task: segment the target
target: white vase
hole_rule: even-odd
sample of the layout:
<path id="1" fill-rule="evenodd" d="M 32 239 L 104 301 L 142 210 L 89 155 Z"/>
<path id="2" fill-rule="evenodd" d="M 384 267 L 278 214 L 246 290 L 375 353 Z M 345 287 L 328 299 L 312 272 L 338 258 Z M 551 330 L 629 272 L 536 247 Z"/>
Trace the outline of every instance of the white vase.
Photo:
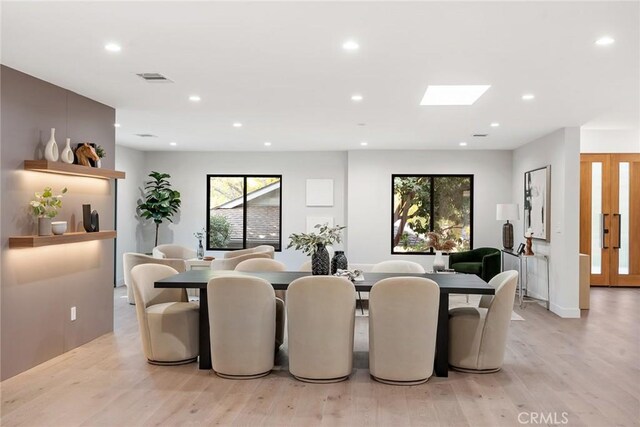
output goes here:
<path id="1" fill-rule="evenodd" d="M 49 161 L 57 161 L 59 157 L 58 147 L 55 138 L 55 128 L 51 128 L 51 134 L 50 138 L 45 147 L 44 154 L 45 159 Z"/>
<path id="2" fill-rule="evenodd" d="M 436 250 L 433 265 L 433 270 L 437 272 L 438 271 L 443 271 L 445 268 L 445 263 L 443 258 L 442 251 L 438 250 Z"/>
<path id="3" fill-rule="evenodd" d="M 96 168 L 101 168 L 101 159 L 99 158 L 96 162 Z"/>
<path id="4" fill-rule="evenodd" d="M 74 155 L 73 151 L 70 146 L 70 142 L 71 142 L 70 138 L 67 138 L 65 147 L 62 152 L 60 156 L 61 157 L 61 161 L 65 163 L 72 164 L 74 161 Z"/>

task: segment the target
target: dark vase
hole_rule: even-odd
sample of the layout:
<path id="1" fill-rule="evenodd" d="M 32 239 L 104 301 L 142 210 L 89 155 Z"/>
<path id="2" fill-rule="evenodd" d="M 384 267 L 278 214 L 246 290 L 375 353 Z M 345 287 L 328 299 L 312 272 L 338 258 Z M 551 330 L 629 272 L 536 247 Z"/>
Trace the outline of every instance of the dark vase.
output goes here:
<path id="1" fill-rule="evenodd" d="M 323 243 L 316 244 L 316 249 L 311 258 L 312 268 L 312 275 L 328 275 L 330 272 L 330 259 L 328 251 Z"/>
<path id="2" fill-rule="evenodd" d="M 335 251 L 334 256 L 331 261 L 331 274 L 336 274 L 338 269 L 344 270 L 348 269 L 348 261 L 343 251 Z"/>

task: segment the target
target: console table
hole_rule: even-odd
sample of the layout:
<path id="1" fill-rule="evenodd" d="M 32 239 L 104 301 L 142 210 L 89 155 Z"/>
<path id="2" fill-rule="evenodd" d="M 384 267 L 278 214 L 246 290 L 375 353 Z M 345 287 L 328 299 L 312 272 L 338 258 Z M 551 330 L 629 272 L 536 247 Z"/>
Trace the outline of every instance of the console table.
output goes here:
<path id="1" fill-rule="evenodd" d="M 512 256 L 517 258 L 519 263 L 519 271 L 518 292 L 519 304 L 522 309 L 525 303 L 534 301 L 539 302 L 544 302 L 548 311 L 550 304 L 549 298 L 550 280 L 549 257 L 545 254 L 536 255 L 538 254 L 528 256 L 523 254 L 519 254 L 515 251 L 506 249 L 501 249 L 501 271 L 504 271 L 504 258 L 505 254 Z M 528 295 L 528 266 L 529 260 L 534 258 L 545 259 L 546 271 L 547 297 L 546 299 L 532 297 Z"/>

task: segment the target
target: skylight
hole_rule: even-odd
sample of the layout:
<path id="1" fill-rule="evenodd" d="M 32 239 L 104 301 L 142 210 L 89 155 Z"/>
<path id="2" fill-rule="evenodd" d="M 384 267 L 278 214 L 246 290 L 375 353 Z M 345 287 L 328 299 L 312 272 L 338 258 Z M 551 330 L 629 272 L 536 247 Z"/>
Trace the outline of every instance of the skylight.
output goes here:
<path id="1" fill-rule="evenodd" d="M 429 85 L 420 104 L 426 106 L 448 106 L 471 105 L 475 103 L 490 87 L 490 85 Z"/>

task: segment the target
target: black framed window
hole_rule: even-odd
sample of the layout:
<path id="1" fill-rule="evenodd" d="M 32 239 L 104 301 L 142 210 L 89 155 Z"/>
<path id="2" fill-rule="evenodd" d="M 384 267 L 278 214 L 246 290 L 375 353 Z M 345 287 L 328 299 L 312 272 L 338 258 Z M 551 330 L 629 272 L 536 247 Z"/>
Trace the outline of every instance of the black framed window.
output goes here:
<path id="1" fill-rule="evenodd" d="M 229 250 L 250 248 L 265 244 L 274 246 L 276 251 L 281 251 L 281 214 L 282 196 L 281 191 L 282 175 L 207 175 L 207 232 L 209 237 L 207 241 L 207 250 Z"/>
<path id="2" fill-rule="evenodd" d="M 434 250 L 429 246 L 427 234 L 435 231 L 442 241 L 452 240 L 453 249 L 447 252 L 458 252 L 473 249 L 473 175 L 401 175 L 393 174 L 392 180 L 391 254 L 433 254 Z"/>

